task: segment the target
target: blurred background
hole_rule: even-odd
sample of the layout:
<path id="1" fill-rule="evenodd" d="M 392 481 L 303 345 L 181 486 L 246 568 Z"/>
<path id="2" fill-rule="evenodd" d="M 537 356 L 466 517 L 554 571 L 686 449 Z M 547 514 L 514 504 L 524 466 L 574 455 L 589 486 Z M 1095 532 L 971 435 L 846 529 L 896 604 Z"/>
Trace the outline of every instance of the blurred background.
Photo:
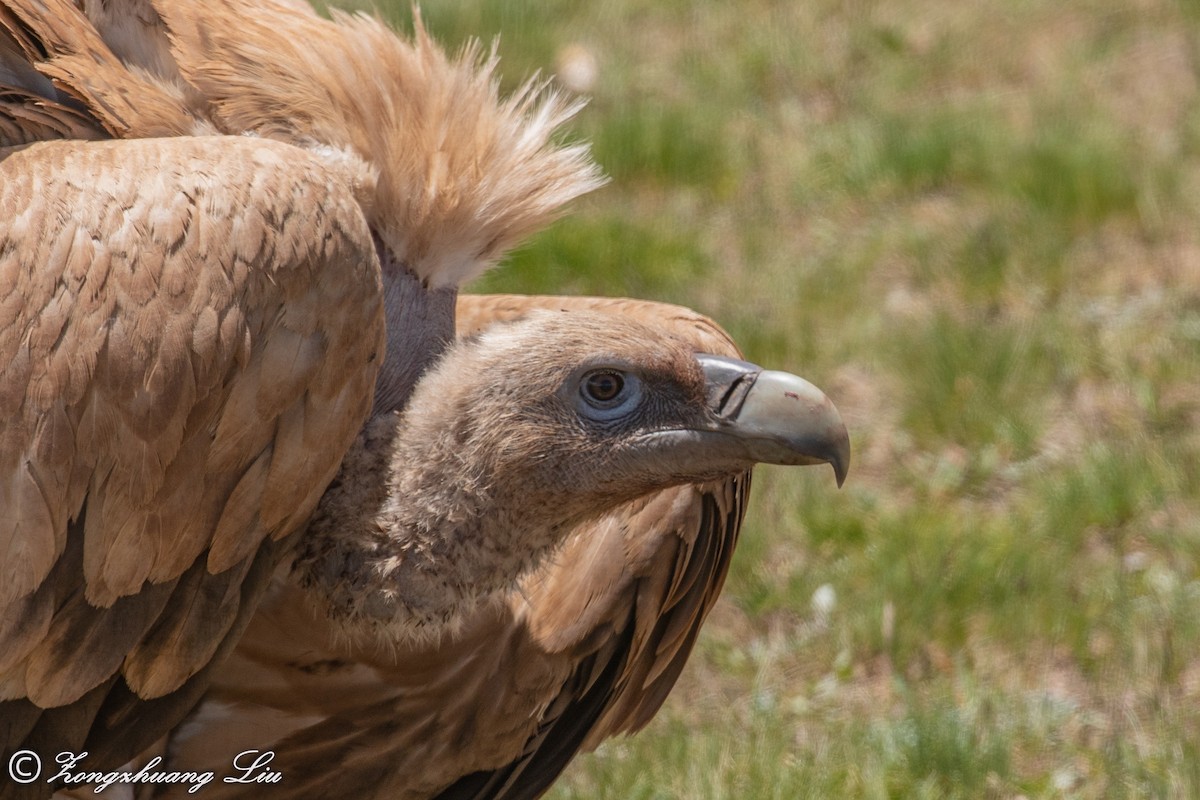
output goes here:
<path id="1" fill-rule="evenodd" d="M 758 469 L 750 511 L 726 590 L 675 693 L 648 730 L 576 761 L 552 798 L 1200 798 L 1200 290 L 1200 3 L 1167 0 L 725 1 L 422 0 L 425 25 L 446 45 L 499 36 L 500 70 L 510 90 L 538 70 L 591 100 L 569 135 L 587 141 L 612 181 L 478 285 L 476 290 L 627 295 L 687 304 L 723 322 L 755 362 L 803 374 L 834 397 L 851 429 L 856 458 L 846 488 L 837 492 L 829 470 Z M 402 31 L 411 29 L 410 0 L 381 9 Z"/>

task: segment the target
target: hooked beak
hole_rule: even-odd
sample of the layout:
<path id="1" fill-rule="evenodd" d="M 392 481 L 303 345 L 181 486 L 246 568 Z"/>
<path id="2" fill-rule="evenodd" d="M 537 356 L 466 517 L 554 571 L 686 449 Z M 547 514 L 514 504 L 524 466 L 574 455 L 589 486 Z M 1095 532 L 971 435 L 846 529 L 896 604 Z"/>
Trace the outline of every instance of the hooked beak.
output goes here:
<path id="1" fill-rule="evenodd" d="M 822 391 L 804 379 L 785 372 L 764 370 L 753 364 L 735 359 L 699 353 L 696 357 L 706 375 L 708 404 L 716 420 L 712 432 L 732 438 L 732 445 L 741 448 L 747 458 L 753 462 L 792 465 L 832 464 L 839 488 L 843 483 L 849 469 L 850 445 L 847 430 L 836 407 Z"/>

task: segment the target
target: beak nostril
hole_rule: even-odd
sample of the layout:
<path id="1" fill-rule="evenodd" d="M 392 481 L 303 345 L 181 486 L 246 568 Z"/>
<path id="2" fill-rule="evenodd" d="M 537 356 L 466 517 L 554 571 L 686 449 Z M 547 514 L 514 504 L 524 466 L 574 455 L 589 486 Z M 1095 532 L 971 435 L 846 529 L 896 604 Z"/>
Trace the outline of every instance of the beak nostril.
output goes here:
<path id="1" fill-rule="evenodd" d="M 755 375 L 745 375 L 737 378 L 728 388 L 715 407 L 715 413 L 720 418 L 728 418 L 736 416 L 755 381 Z"/>
<path id="2" fill-rule="evenodd" d="M 710 410 L 720 419 L 728 419 L 736 417 L 761 371 L 758 366 L 737 359 L 698 353 L 697 358 L 705 372 L 707 383 L 707 398 Z"/>

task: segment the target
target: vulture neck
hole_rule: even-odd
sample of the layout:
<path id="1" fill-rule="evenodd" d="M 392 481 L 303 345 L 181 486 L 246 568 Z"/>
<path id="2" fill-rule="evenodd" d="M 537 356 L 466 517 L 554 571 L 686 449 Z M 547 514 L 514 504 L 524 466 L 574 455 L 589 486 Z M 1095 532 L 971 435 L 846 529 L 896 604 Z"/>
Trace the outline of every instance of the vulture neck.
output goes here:
<path id="1" fill-rule="evenodd" d="M 373 414 L 377 415 L 403 408 L 422 373 L 441 356 L 455 335 L 455 308 L 457 292 L 453 286 L 440 289 L 430 289 L 407 267 L 396 259 L 377 235 L 374 244 L 381 264 L 382 284 L 386 315 L 387 352 L 377 378 Z"/>
<path id="2" fill-rule="evenodd" d="M 373 417 L 344 460 L 339 475 L 326 492 L 293 563 L 293 576 L 319 614 L 326 615 L 359 644 L 430 643 L 457 632 L 464 620 L 486 603 L 506 595 L 524 574 L 537 565 L 586 514 L 586 510 L 533 500 L 518 486 L 506 485 L 462 456 L 454 445 L 455 433 L 451 428 L 432 446 L 422 434 L 407 436 L 403 414 L 389 413 Z"/>

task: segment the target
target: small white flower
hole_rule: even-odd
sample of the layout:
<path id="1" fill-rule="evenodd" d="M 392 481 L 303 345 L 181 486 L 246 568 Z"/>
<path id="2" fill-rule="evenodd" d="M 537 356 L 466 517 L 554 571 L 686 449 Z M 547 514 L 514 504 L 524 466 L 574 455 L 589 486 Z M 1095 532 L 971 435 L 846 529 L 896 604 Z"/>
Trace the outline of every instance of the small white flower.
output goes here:
<path id="1" fill-rule="evenodd" d="M 816 617 L 821 621 L 827 621 L 836 607 L 837 600 L 835 588 L 830 584 L 823 584 L 814 591 L 811 600 L 811 606 Z"/>

